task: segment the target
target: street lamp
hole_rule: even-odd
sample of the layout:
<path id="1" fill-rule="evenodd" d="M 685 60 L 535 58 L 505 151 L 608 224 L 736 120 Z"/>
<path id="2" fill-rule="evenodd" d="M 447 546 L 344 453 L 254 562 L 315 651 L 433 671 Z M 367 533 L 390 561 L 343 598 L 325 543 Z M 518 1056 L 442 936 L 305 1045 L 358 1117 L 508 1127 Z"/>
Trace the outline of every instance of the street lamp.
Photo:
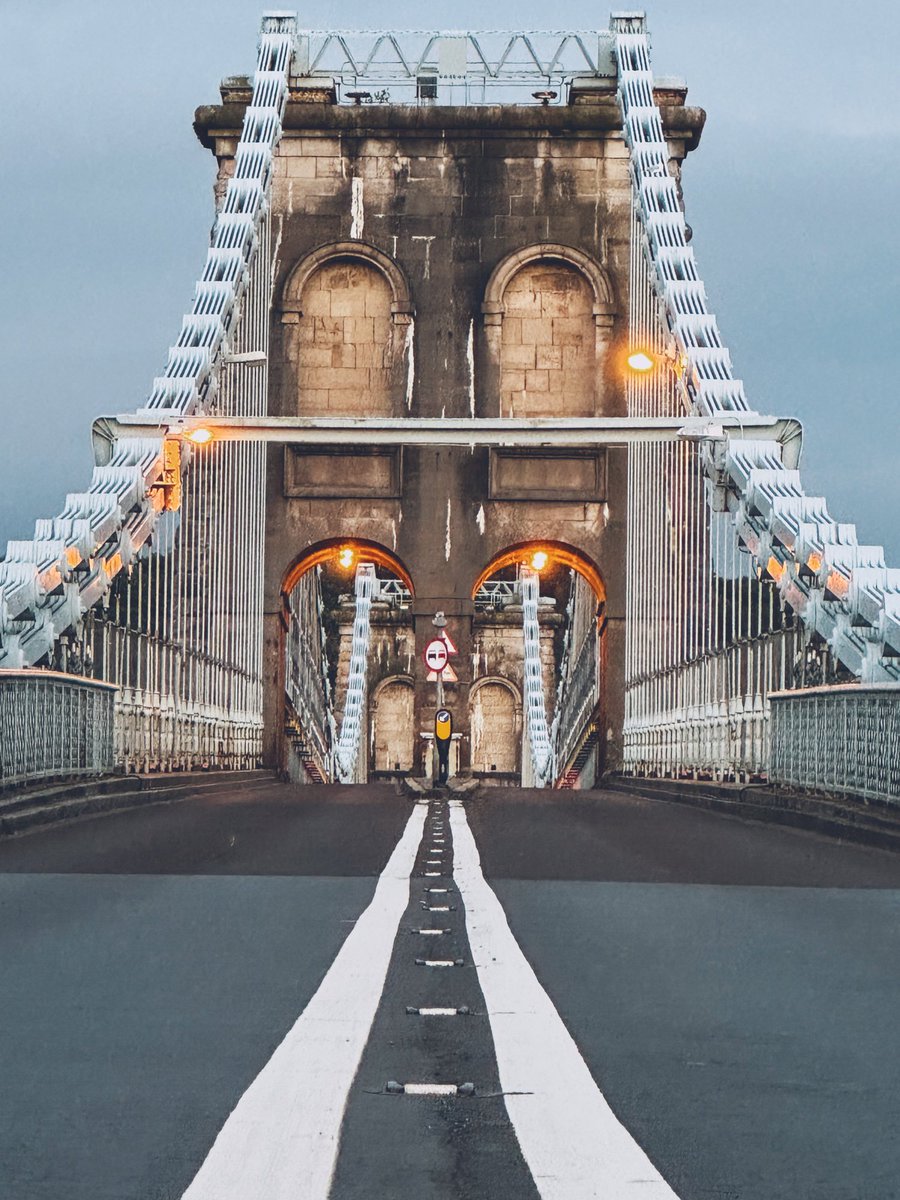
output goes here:
<path id="1" fill-rule="evenodd" d="M 653 358 L 643 351 L 634 351 L 627 357 L 627 363 L 630 369 L 639 373 L 646 373 L 652 370 L 656 364 Z"/>
<path id="2" fill-rule="evenodd" d="M 213 440 L 214 436 L 213 432 L 209 429 L 204 427 L 197 427 L 185 433 L 185 438 L 194 444 L 200 446 L 208 444 Z"/>

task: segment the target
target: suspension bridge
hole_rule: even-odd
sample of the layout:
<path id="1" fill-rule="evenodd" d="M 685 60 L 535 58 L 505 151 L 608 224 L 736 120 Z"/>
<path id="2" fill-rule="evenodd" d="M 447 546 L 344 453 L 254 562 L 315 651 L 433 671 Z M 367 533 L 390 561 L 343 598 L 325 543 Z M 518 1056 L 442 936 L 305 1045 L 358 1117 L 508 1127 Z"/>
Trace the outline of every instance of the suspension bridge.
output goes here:
<path id="1" fill-rule="evenodd" d="M 498 1200 L 896 1198 L 900 1150 L 882 1131 L 897 1098 L 897 802 L 900 798 L 900 573 L 802 485 L 802 427 L 788 412 L 758 412 L 735 372 L 693 254 L 681 176 L 706 119 L 679 80 L 653 78 L 644 16 L 614 14 L 606 31 L 308 31 L 283 12 L 263 17 L 254 74 L 224 79 L 219 102 L 198 108 L 193 128 L 217 164 L 214 220 L 193 297 L 159 375 L 133 404 L 110 397 L 91 428 L 95 467 L 85 486 L 0 559 L 0 834 L 1 867 L 0 1192 L 25 1200 L 54 1196 L 266 1200 L 493 1196 Z M 699 809 L 740 803 L 744 823 Z"/>
<path id="2" fill-rule="evenodd" d="M 444 682 L 455 719 L 454 771 L 501 774 L 541 786 L 590 786 L 604 771 L 649 777 L 765 781 L 889 801 L 900 792 L 896 704 L 900 667 L 900 574 L 801 484 L 799 424 L 752 408 L 709 306 L 682 209 L 681 161 L 698 139 L 703 119 L 678 86 L 655 86 L 641 21 L 616 18 L 610 33 L 420 34 L 298 31 L 288 17 L 265 20 L 255 76 L 225 80 L 221 105 L 198 111 L 196 130 L 219 160 L 215 223 L 192 303 L 159 376 L 133 411 L 96 419 L 91 480 L 27 539 L 8 543 L 0 568 L 0 698 L 3 785 L 80 773 L 276 767 L 299 780 L 352 782 L 389 770 L 431 775 L 430 715 L 436 700 L 420 658 L 437 612 L 459 653 Z M 335 593 L 353 596 L 354 616 L 329 643 L 325 628 L 339 624 Z M 509 643 L 512 615 L 519 614 L 520 644 Z M 452 137 L 439 114 L 454 108 Z"/>

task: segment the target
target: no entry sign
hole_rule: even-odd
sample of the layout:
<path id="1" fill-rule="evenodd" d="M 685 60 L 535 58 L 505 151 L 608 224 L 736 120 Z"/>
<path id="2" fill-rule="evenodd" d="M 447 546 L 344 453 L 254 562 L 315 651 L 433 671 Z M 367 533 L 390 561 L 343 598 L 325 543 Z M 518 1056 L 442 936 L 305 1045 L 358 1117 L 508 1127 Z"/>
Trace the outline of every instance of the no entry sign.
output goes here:
<path id="1" fill-rule="evenodd" d="M 440 674 L 447 665 L 449 654 L 447 645 L 442 638 L 433 638 L 426 646 L 423 656 L 425 663 L 430 670 Z"/>

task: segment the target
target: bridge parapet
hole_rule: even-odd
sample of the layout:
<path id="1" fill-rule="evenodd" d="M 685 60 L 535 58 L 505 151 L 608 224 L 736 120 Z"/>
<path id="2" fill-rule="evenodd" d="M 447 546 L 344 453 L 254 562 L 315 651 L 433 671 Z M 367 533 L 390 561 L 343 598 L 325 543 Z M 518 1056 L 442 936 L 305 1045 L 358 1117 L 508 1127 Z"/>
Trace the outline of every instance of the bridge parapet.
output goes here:
<path id="1" fill-rule="evenodd" d="M 887 683 L 809 688 L 771 694 L 771 749 L 770 782 L 834 795 L 900 803 L 900 684 Z"/>
<path id="2" fill-rule="evenodd" d="M 112 772 L 114 764 L 114 704 L 117 687 L 100 681 L 51 671 L 19 670 L 0 670 L 0 789 L 43 779 L 96 775 Z"/>

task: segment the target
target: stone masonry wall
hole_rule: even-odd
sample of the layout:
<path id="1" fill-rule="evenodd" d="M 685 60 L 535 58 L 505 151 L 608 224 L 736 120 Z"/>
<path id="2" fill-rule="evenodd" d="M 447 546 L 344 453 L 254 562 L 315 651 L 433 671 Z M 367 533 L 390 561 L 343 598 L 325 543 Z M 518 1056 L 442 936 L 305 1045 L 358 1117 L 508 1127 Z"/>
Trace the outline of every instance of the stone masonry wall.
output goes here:
<path id="1" fill-rule="evenodd" d="M 627 338 L 631 189 L 616 95 L 599 89 L 572 106 L 407 107 L 398 105 L 337 106 L 297 85 L 286 111 L 273 180 L 272 217 L 276 256 L 270 347 L 270 412 L 376 415 L 386 412 L 385 370 L 393 415 L 446 419 L 498 414 L 626 413 L 621 361 Z M 376 488 L 341 494 L 339 483 L 358 474 L 353 462 L 336 452 L 333 489 L 286 488 L 284 449 L 270 451 L 266 522 L 266 724 L 268 760 L 278 763 L 281 698 L 281 585 L 288 567 L 323 540 L 369 538 L 398 556 L 415 584 L 412 618 L 417 764 L 433 717 L 433 686 L 426 685 L 420 659 L 438 609 L 460 651 L 452 700 L 466 764 L 474 651 L 472 586 L 489 562 L 510 547 L 536 539 L 572 546 L 595 563 L 607 589 L 609 717 L 613 763 L 623 718 L 623 673 L 627 459 L 624 450 L 609 450 L 592 494 L 574 495 L 568 480 L 586 475 L 561 463 L 547 474 L 546 487 L 519 493 L 505 481 L 503 494 L 491 492 L 490 452 L 479 447 L 406 447 Z M 197 112 L 197 133 L 219 159 L 220 183 L 230 174 L 248 90 L 230 85 L 225 103 Z M 699 136 L 704 114 L 684 106 L 684 92 L 661 96 L 674 173 Z M 350 312 L 355 295 L 365 293 L 364 310 Z M 391 330 L 385 335 L 385 302 L 389 292 Z M 371 283 L 375 270 L 385 285 Z"/>

